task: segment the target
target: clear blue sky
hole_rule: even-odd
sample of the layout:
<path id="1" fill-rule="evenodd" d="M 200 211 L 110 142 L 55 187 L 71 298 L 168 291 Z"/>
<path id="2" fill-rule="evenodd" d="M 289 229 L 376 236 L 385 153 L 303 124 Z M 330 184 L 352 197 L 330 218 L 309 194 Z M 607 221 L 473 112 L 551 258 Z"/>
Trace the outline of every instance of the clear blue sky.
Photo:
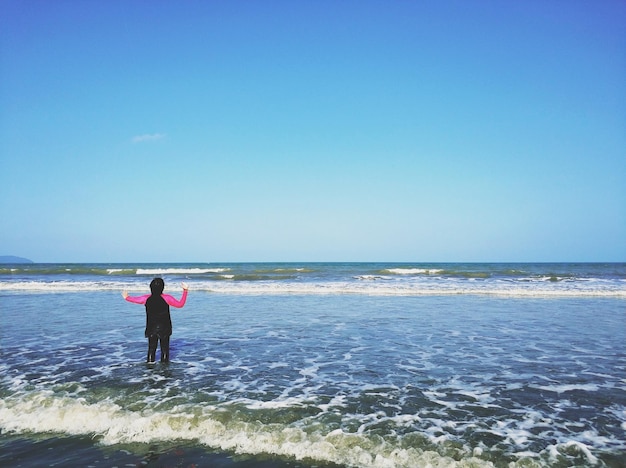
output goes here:
<path id="1" fill-rule="evenodd" d="M 435 1 L 129 1 L 5 0 L 0 3 L 0 254 L 24 256 L 40 262 L 256 261 L 626 261 L 626 2 L 621 0 Z"/>

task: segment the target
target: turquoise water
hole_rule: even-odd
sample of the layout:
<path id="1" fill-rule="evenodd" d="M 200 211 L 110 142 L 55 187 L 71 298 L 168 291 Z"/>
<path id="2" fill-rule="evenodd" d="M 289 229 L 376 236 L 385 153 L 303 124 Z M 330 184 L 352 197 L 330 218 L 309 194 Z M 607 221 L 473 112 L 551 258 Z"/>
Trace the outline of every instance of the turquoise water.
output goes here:
<path id="1" fill-rule="evenodd" d="M 0 270 L 0 304 L 3 319 L 0 370 L 0 463 L 4 466 L 51 464 L 85 466 L 399 466 L 624 466 L 626 459 L 626 265 L 468 264 L 186 264 L 182 265 L 15 265 Z M 143 363 L 147 346 L 143 337 L 144 307 L 122 301 L 121 289 L 147 293 L 149 280 L 156 274 L 166 278 L 166 292 L 178 297 L 182 279 L 191 286 L 186 307 L 173 310 L 172 362 L 168 365 Z"/>

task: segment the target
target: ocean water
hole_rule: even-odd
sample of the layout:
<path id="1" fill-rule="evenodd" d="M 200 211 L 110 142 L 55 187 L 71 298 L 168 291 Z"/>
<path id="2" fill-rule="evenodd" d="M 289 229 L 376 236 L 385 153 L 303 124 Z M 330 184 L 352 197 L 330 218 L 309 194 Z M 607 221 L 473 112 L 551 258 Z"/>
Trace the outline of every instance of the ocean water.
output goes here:
<path id="1" fill-rule="evenodd" d="M 305 263 L 301 264 L 56 264 L 0 265 L 0 466 L 319 467 L 513 467 L 626 466 L 626 264 L 457 264 Z M 154 275 L 165 278 L 167 293 L 180 297 L 182 280 L 191 286 L 186 306 L 172 310 L 173 331 L 170 364 L 146 364 L 145 308 L 124 301 L 119 293 L 145 294 Z"/>

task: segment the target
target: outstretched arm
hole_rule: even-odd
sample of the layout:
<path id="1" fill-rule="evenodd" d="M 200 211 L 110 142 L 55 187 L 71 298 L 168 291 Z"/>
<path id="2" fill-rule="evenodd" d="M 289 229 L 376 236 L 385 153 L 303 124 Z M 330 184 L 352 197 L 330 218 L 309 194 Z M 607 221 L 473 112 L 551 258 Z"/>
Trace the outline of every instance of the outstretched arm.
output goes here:
<path id="1" fill-rule="evenodd" d="M 132 303 L 141 304 L 145 304 L 147 300 L 150 295 L 135 296 L 129 296 L 126 290 L 123 290 L 122 295 L 125 300 Z"/>
<path id="2" fill-rule="evenodd" d="M 183 282 L 182 285 L 183 289 L 183 293 L 181 298 L 182 299 L 178 300 L 172 296 L 167 294 L 163 294 L 162 296 L 169 305 L 174 307 L 181 308 L 184 306 L 187 298 L 188 290 L 188 285 Z"/>

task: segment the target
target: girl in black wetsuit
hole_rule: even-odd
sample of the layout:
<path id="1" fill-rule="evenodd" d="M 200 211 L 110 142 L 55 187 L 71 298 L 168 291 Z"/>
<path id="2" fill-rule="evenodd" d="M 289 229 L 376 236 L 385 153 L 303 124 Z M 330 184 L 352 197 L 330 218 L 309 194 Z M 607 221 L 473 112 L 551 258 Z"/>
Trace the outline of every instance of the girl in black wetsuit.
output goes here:
<path id="1" fill-rule="evenodd" d="M 186 283 L 182 282 L 183 294 L 179 301 L 172 296 L 167 294 L 163 294 L 164 286 L 164 282 L 162 278 L 154 278 L 150 284 L 152 295 L 147 295 L 132 297 L 124 290 L 122 294 L 125 300 L 134 303 L 141 304 L 145 304 L 146 310 L 146 324 L 145 335 L 148 339 L 148 349 L 147 362 L 154 363 L 156 355 L 156 349 L 159 342 L 161 350 L 161 362 L 169 362 L 169 343 L 172 332 L 172 326 L 169 305 L 182 309 L 186 301 L 188 291 L 188 287 Z"/>

